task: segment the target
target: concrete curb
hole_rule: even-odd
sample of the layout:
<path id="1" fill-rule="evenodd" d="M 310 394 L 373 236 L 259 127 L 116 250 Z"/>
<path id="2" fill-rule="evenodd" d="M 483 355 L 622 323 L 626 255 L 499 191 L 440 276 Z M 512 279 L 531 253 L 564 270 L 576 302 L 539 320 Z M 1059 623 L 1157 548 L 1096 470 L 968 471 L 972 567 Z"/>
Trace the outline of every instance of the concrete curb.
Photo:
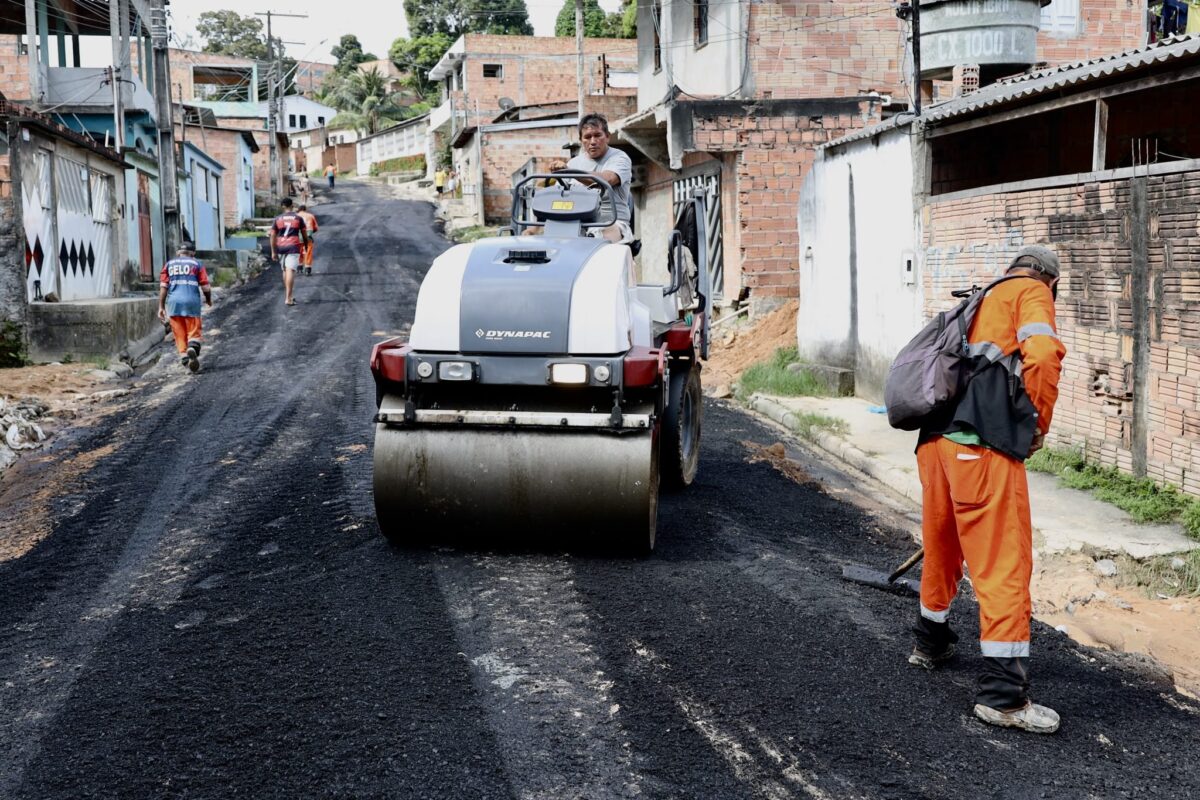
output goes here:
<path id="1" fill-rule="evenodd" d="M 814 427 L 805 427 L 796 414 L 785 406 L 768 397 L 756 394 L 751 397 L 748 403 L 750 410 L 762 415 L 804 437 L 825 452 L 873 478 L 920 508 L 922 501 L 920 484 L 912 476 L 894 467 L 884 465 L 843 438 Z"/>

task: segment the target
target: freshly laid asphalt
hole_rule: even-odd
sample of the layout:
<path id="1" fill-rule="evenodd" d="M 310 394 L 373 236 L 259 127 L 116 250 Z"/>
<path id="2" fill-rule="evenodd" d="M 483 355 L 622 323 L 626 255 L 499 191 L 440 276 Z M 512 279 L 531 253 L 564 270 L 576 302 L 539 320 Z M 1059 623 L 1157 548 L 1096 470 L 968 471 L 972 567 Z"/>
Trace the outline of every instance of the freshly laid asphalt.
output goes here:
<path id="1" fill-rule="evenodd" d="M 0 798 L 948 798 L 1200 798 L 1200 706 L 1134 662 L 1083 648 L 1039 625 L 1034 636 L 1035 697 L 1063 713 L 1061 733 L 1045 738 L 986 726 L 971 717 L 978 626 L 969 597 L 956 604 L 956 624 L 965 644 L 957 661 L 935 674 L 906 665 L 916 601 L 841 581 L 843 564 L 893 565 L 912 548 L 886 522 L 849 502 L 863 488 L 790 450 L 822 483 L 799 483 L 762 462 L 750 463 L 748 443 L 772 444 L 780 435 L 727 404 L 707 405 L 700 475 L 690 491 L 662 499 L 657 554 L 637 561 L 554 530 L 524 541 L 444 532 L 442 543 L 416 552 L 390 549 L 375 529 L 371 498 L 372 384 L 367 364 L 370 344 L 410 323 L 421 275 L 446 244 L 427 205 L 391 198 L 384 189 L 350 182 L 322 206 L 317 275 L 299 279 L 296 308 L 285 308 L 277 273 L 268 272 L 227 297 L 209 318 L 203 371 L 194 377 L 160 364 L 124 411 L 56 445 L 51 463 L 23 464 L 0 481 L 0 535 L 31 523 L 17 483 L 37 480 L 53 488 L 51 532 L 29 553 L 0 564 Z M 79 475 L 65 472 L 76 456 L 98 450 L 94 466 Z"/>

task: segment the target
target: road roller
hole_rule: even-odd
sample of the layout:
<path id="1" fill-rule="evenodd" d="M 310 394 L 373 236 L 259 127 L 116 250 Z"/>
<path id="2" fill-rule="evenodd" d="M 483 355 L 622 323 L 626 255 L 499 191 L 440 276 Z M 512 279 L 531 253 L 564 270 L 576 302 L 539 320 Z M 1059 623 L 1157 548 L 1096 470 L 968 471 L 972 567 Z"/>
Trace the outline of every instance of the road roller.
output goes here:
<path id="1" fill-rule="evenodd" d="M 410 335 L 377 343 L 371 356 L 377 403 L 373 460 L 374 502 L 380 531 L 397 545 L 428 543 L 442 533 L 478 530 L 546 534 L 566 544 L 590 542 L 646 555 L 655 547 L 659 489 L 682 490 L 692 483 L 698 468 L 702 416 L 701 361 L 707 358 L 712 297 L 704 197 L 700 191 L 680 205 L 668 243 L 666 285 L 638 283 L 634 261 L 640 242 L 614 243 L 599 234 L 617 222 L 608 185 L 561 173 L 528 175 L 514 185 L 511 234 L 451 247 L 434 261 L 421 285 Z"/>

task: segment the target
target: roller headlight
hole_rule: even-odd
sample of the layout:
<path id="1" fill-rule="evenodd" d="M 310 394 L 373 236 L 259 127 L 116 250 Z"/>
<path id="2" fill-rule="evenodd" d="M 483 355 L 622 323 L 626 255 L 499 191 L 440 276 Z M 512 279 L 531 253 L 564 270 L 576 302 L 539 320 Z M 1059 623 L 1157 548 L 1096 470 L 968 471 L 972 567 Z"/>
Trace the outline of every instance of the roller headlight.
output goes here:
<path id="1" fill-rule="evenodd" d="M 473 363 L 464 361 L 441 361 L 438 366 L 438 371 L 439 379 L 443 381 L 469 381 L 473 379 Z"/>
<path id="2" fill-rule="evenodd" d="M 422 361 L 417 364 L 416 371 L 417 375 L 421 378 L 430 378 L 433 374 L 433 366 L 430 362 Z"/>
<path id="3" fill-rule="evenodd" d="M 598 365 L 593 372 L 594 377 L 598 382 L 607 383 L 611 376 L 611 371 L 609 367 L 605 365 Z"/>
<path id="4" fill-rule="evenodd" d="M 551 364 L 550 371 L 551 384 L 585 385 L 588 381 L 587 365 L 576 363 Z"/>

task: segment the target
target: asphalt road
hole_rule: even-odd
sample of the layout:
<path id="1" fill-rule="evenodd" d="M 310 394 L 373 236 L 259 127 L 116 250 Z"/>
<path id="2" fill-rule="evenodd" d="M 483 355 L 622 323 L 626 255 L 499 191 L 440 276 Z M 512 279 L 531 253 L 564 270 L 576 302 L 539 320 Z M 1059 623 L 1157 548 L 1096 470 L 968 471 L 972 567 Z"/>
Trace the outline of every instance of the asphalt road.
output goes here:
<path id="1" fill-rule="evenodd" d="M 59 443 L 53 465 L 13 471 L 0 486 L 0 526 L 14 532 L 30 511 L 14 502 L 16 481 L 38 480 L 54 488 L 52 533 L 31 552 L 0 567 L 0 798 L 873 798 L 1200 798 L 1200 707 L 1128 664 L 1078 646 L 1044 627 L 1035 632 L 1035 694 L 1065 717 L 1058 736 L 1040 737 L 987 727 L 970 716 L 977 629 L 970 601 L 956 607 L 965 654 L 939 674 L 906 665 L 915 601 L 844 583 L 838 577 L 845 562 L 892 565 L 909 549 L 895 533 L 853 504 L 854 482 L 807 465 L 826 485 L 796 483 L 765 463 L 749 463 L 746 442 L 771 444 L 779 435 L 724 404 L 709 405 L 698 484 L 662 502 L 658 554 L 640 562 L 571 542 L 569 533 L 531 543 L 473 538 L 414 553 L 389 549 L 374 528 L 370 491 L 373 390 L 366 362 L 372 342 L 410 321 L 421 275 L 444 244 L 427 206 L 388 198 L 381 190 L 348 183 L 323 209 L 317 275 L 299 281 L 298 306 L 285 309 L 277 274 L 266 274 L 228 298 L 212 317 L 204 371 L 193 378 L 162 367 L 129 407 L 94 430 Z M 94 468 L 62 475 L 76 455 L 99 449 Z"/>

